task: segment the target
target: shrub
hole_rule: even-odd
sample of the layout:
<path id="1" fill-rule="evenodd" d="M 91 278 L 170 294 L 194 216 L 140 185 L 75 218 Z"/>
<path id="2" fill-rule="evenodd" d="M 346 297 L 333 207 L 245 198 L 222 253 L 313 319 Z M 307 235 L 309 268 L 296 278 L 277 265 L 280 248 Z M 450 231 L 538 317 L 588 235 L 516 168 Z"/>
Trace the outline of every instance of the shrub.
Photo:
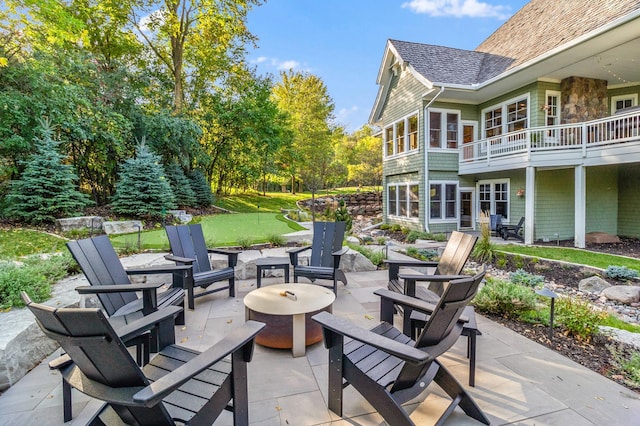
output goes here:
<path id="1" fill-rule="evenodd" d="M 398 232 L 402 231 L 402 227 L 400 225 L 396 224 L 392 225 L 391 224 L 390 230 L 393 232 Z"/>
<path id="2" fill-rule="evenodd" d="M 268 240 L 273 246 L 279 247 L 285 245 L 285 241 L 284 237 L 278 234 L 273 234 L 269 235 Z"/>
<path id="3" fill-rule="evenodd" d="M 638 271 L 628 268 L 624 266 L 616 266 L 610 265 L 612 266 L 608 266 L 604 273 L 608 278 L 618 280 L 629 280 L 638 277 Z"/>
<path id="4" fill-rule="evenodd" d="M 488 278 L 486 283 L 478 293 L 473 302 L 479 311 L 508 316 L 514 316 L 522 312 L 534 309 L 536 305 L 536 296 L 530 289 L 501 279 Z"/>
<path id="5" fill-rule="evenodd" d="M 488 215 L 482 211 L 481 216 L 481 236 L 475 245 L 471 256 L 477 261 L 481 263 L 490 263 L 494 258 L 496 251 L 496 245 L 491 242 L 491 233 Z"/>
<path id="6" fill-rule="evenodd" d="M 605 320 L 606 313 L 595 310 L 589 302 L 581 299 L 576 299 L 568 297 L 562 297 L 557 299 L 556 308 L 556 317 L 561 324 L 567 329 L 567 333 L 580 339 L 589 342 L 592 337 L 598 333 L 600 324 Z"/>
<path id="7" fill-rule="evenodd" d="M 381 236 L 376 238 L 376 243 L 379 245 L 385 245 L 387 241 L 387 239 L 385 237 Z"/>
<path id="8" fill-rule="evenodd" d="M 352 227 L 352 219 L 345 204 L 344 200 L 340 199 L 338 206 L 334 213 L 335 221 L 338 222 L 345 222 L 346 226 L 346 231 L 350 231 Z"/>
<path id="9" fill-rule="evenodd" d="M 414 243 L 417 239 L 427 239 L 427 233 L 413 230 L 409 231 L 409 232 L 406 237 L 406 241 L 410 243 Z"/>
<path id="10" fill-rule="evenodd" d="M 614 366 L 624 373 L 624 379 L 626 383 L 636 388 L 640 387 L 640 353 L 636 351 L 629 354 L 621 345 L 610 345 L 608 348 L 612 355 Z"/>
<path id="11" fill-rule="evenodd" d="M 253 243 L 253 239 L 250 237 L 240 237 L 237 239 L 237 243 L 242 249 L 246 249 L 250 248 Z"/>
<path id="12" fill-rule="evenodd" d="M 411 257 L 421 260 L 426 261 L 435 259 L 439 256 L 437 250 L 431 249 L 419 249 L 412 247 L 408 247 L 406 250 L 406 254 Z"/>
<path id="13" fill-rule="evenodd" d="M 544 281 L 544 277 L 542 276 L 529 273 L 522 269 L 518 269 L 510 274 L 510 280 L 512 283 L 521 285 L 533 288 L 540 286 Z"/>
<path id="14" fill-rule="evenodd" d="M 371 261 L 374 265 L 379 266 L 383 264 L 385 257 L 383 251 L 375 251 L 369 248 L 358 245 L 353 245 L 349 244 L 348 246 L 352 249 L 360 253 Z"/>

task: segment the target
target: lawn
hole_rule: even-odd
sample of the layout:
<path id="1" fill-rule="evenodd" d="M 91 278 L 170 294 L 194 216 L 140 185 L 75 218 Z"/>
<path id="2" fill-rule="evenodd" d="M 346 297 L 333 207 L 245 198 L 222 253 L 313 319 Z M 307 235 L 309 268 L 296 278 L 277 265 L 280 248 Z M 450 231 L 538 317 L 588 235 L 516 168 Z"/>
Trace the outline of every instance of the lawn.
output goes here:
<path id="1" fill-rule="evenodd" d="M 66 240 L 60 237 L 43 232 L 34 230 L 22 229 L 9 229 L 0 231 L 0 259 L 14 259 L 18 257 L 27 255 L 60 252 L 66 252 L 65 243 Z"/>

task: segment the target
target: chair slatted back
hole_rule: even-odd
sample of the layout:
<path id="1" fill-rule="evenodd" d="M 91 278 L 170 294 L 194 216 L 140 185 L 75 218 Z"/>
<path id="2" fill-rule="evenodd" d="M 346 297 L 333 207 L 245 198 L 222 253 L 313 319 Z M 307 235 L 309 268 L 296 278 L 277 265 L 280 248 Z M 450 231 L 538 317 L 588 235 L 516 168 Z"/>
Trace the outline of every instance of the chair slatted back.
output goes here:
<path id="1" fill-rule="evenodd" d="M 212 270 L 211 265 L 203 232 L 200 224 L 168 226 L 165 227 L 172 253 L 176 256 L 195 259 L 193 266 L 193 273 L 207 272 Z"/>
<path id="2" fill-rule="evenodd" d="M 98 309 L 61 308 L 57 309 L 31 302 L 28 307 L 36 318 L 39 326 L 47 336 L 58 342 L 74 363 L 86 377 L 111 388 L 138 387 L 148 386 L 149 382 L 111 326 L 102 312 Z M 132 407 L 110 404 L 117 414 L 128 424 L 173 424 L 168 413 L 162 403 L 150 408 L 144 407 Z"/>
<path id="3" fill-rule="evenodd" d="M 471 302 L 478 290 L 480 284 L 485 275 L 485 270 L 475 276 L 451 281 L 444 291 L 415 344 L 416 348 L 423 349 L 435 358 L 448 350 L 459 338 L 462 328 L 462 324 L 459 320 L 466 306 Z M 405 363 L 391 391 L 409 387 L 424 374 L 430 363 L 419 366 Z"/>
<path id="4" fill-rule="evenodd" d="M 315 222 L 313 228 L 312 251 L 310 261 L 310 266 L 334 267 L 334 265 L 332 253 L 341 250 L 347 223 L 343 222 Z"/>
<path id="5" fill-rule="evenodd" d="M 67 242 L 67 247 L 82 270 L 88 281 L 91 286 L 122 284 L 130 284 L 130 280 L 122 264 L 109 239 L 106 235 L 99 236 L 80 240 Z M 107 314 L 110 316 L 123 306 L 138 299 L 134 291 L 118 293 L 99 294 L 98 297 Z"/>
<path id="6" fill-rule="evenodd" d="M 478 237 L 470 234 L 463 233 L 455 230 L 451 235 L 439 260 L 435 273 L 437 275 L 457 275 L 461 274 L 465 264 L 471 253 L 477 241 Z M 432 285 L 429 287 L 439 295 L 443 294 L 444 289 L 441 283 L 433 283 L 441 285 Z"/>

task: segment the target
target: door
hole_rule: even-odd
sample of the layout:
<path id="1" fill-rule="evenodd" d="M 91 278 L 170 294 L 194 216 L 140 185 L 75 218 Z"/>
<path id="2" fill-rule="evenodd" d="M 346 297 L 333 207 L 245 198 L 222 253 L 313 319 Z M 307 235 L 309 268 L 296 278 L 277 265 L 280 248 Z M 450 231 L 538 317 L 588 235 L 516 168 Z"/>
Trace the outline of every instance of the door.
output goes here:
<path id="1" fill-rule="evenodd" d="M 473 191 L 469 189 L 461 189 L 460 194 L 460 212 L 459 217 L 460 219 L 459 228 L 473 228 Z"/>

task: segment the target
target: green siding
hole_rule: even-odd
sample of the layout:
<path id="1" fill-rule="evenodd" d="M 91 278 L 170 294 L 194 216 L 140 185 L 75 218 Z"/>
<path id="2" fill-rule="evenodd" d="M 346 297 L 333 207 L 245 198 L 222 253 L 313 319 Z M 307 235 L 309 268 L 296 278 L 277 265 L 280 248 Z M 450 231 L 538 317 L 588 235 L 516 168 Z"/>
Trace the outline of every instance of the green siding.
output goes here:
<path id="1" fill-rule="evenodd" d="M 586 186 L 587 190 L 586 199 L 586 232 L 605 232 L 613 235 L 617 235 L 618 201 L 618 170 L 616 166 L 608 166 L 606 167 L 592 167 L 586 169 Z"/>
<path id="2" fill-rule="evenodd" d="M 455 153 L 443 152 L 432 152 L 428 153 L 427 157 L 428 167 L 430 173 L 435 170 L 444 171 L 453 171 L 458 172 L 459 158 L 457 151 Z"/>
<path id="3" fill-rule="evenodd" d="M 637 164 L 621 168 L 618 181 L 619 197 L 618 220 L 618 235 L 622 236 L 640 238 L 640 169 Z"/>
<path id="4" fill-rule="evenodd" d="M 547 238 L 552 241 L 557 233 L 560 239 L 572 239 L 574 235 L 574 168 L 549 171 L 537 171 L 536 178 L 534 240 Z"/>

